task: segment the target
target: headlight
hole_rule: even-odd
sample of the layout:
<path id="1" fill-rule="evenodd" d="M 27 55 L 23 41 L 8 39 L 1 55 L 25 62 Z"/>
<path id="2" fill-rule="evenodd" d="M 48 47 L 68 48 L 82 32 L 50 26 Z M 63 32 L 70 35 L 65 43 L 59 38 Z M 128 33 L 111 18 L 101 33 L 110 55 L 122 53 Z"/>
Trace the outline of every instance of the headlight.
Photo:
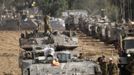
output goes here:
<path id="1" fill-rule="evenodd" d="M 131 57 L 131 55 L 129 54 L 126 56 Z"/>

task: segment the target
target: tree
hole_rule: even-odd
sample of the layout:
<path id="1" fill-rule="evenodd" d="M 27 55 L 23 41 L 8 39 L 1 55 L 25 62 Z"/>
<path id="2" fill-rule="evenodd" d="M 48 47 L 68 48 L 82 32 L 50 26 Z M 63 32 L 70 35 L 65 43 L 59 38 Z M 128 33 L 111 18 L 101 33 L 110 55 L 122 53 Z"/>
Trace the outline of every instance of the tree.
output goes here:
<path id="1" fill-rule="evenodd" d="M 43 0 L 42 4 L 39 4 L 39 6 L 43 11 L 44 15 L 57 16 L 59 16 L 61 11 L 63 11 L 67 9 L 67 4 L 68 6 L 67 0 Z"/>

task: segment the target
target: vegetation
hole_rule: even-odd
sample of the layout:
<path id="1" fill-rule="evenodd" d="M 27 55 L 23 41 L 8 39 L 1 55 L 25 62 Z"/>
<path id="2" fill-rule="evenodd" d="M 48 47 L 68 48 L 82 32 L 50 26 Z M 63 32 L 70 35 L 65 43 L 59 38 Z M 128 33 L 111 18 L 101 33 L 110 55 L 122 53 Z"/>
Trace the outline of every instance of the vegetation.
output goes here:
<path id="1" fill-rule="evenodd" d="M 120 18 L 123 18 L 127 20 L 129 19 L 134 20 L 134 0 L 108 0 L 110 1 L 112 5 L 117 6 L 119 8 Z"/>
<path id="2" fill-rule="evenodd" d="M 67 9 L 67 5 L 68 5 L 66 0 L 43 0 L 42 4 L 39 4 L 40 8 L 42 9 L 44 14 L 49 14 L 51 16 L 59 16 L 61 11 L 63 11 Z"/>
<path id="3" fill-rule="evenodd" d="M 61 11 L 75 9 L 83 9 L 88 11 L 90 15 L 95 15 L 100 13 L 100 9 L 104 8 L 105 10 L 106 8 L 106 13 L 110 19 L 112 19 L 114 22 L 117 17 L 122 18 L 122 17 L 126 19 L 130 19 L 134 18 L 134 0 L 9 0 L 11 1 L 7 0 L 0 0 L 0 5 L 2 9 L 3 3 L 4 3 L 6 7 L 10 7 L 10 5 L 15 6 L 15 7 L 23 9 L 23 8 L 28 7 L 32 7 L 31 5 L 33 1 L 36 1 L 41 10 L 43 10 L 44 15 L 45 14 L 48 14 L 52 16 L 59 16 Z"/>

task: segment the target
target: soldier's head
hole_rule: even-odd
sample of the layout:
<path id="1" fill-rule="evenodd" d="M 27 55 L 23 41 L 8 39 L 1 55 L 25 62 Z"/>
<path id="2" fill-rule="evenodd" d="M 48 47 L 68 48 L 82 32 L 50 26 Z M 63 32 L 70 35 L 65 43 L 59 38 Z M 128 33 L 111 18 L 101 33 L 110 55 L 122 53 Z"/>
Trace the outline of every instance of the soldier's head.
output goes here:
<path id="1" fill-rule="evenodd" d="M 44 17 L 44 21 L 47 20 L 49 20 L 50 17 L 47 15 Z"/>
<path id="2" fill-rule="evenodd" d="M 100 62 L 102 62 L 102 57 L 98 57 L 97 61 Z"/>
<path id="3" fill-rule="evenodd" d="M 104 58 L 102 61 L 103 62 L 107 62 Z"/>
<path id="4" fill-rule="evenodd" d="M 113 63 L 113 59 L 111 58 L 109 58 L 109 63 Z"/>
<path id="5" fill-rule="evenodd" d="M 105 58 L 104 54 L 103 56 L 102 54 L 102 58 Z"/>
<path id="6" fill-rule="evenodd" d="M 83 56 L 83 53 L 78 54 L 81 56 Z"/>

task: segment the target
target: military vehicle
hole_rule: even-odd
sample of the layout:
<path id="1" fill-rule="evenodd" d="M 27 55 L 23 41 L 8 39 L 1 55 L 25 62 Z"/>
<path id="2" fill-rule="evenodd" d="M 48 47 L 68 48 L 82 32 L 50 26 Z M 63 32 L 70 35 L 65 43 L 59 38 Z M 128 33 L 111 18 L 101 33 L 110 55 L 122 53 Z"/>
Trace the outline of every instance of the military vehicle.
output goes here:
<path id="1" fill-rule="evenodd" d="M 76 30 L 77 29 L 79 25 L 78 26 L 79 22 L 79 18 L 82 17 L 88 17 L 88 12 L 85 10 L 68 10 L 62 13 L 63 15 L 61 16 L 65 17 L 64 20 L 65 18 L 65 22 L 66 30 Z"/>
<path id="2" fill-rule="evenodd" d="M 39 31 L 35 30 L 32 32 L 26 32 L 21 34 L 20 43 L 21 50 L 20 53 L 19 63 L 22 73 L 22 75 L 45 75 L 43 74 L 50 75 L 70 75 L 74 74 L 81 75 L 96 75 L 101 73 L 99 65 L 96 63 L 92 61 L 77 58 L 75 52 L 73 52 L 74 49 L 78 47 L 78 39 L 77 35 L 75 31 L 54 31 L 51 33 L 46 33 Z M 59 61 L 59 65 L 53 65 L 53 60 Z"/>
<path id="3" fill-rule="evenodd" d="M 62 47 L 60 48 L 66 48 L 73 49 L 77 47 L 78 47 L 78 39 L 77 35 L 75 31 L 65 31 L 61 32 L 55 31 L 50 35 L 46 34 L 42 32 L 39 32 L 35 30 L 36 31 L 34 31 L 30 33 L 25 32 L 25 35 L 23 32 L 21 35 L 20 42 L 20 46 L 21 48 L 28 47 L 32 46 L 34 44 L 35 46 L 35 44 L 39 45 L 46 44 L 53 44 L 58 48 Z"/>
<path id="4" fill-rule="evenodd" d="M 75 52 L 73 52 L 74 48 L 78 47 L 77 46 L 78 40 L 76 37 L 77 37 L 75 33 L 71 34 L 69 34 L 73 32 L 61 32 L 54 31 L 56 32 L 53 32 L 52 36 L 55 42 L 47 43 L 48 40 L 47 36 L 45 36 L 38 38 L 35 36 L 34 38 L 33 36 L 25 40 L 28 40 L 29 46 L 24 46 L 28 44 L 24 43 L 21 46 L 22 49 L 20 55 L 20 62 L 19 60 L 21 71 L 22 69 L 22 75 L 45 75 L 43 74 L 49 75 L 47 74 L 56 75 L 64 75 L 62 74 L 70 75 L 74 74 L 87 75 L 96 75 L 101 73 L 99 65 L 96 63 L 92 61 L 81 59 L 80 59 L 77 57 L 75 57 Z M 54 66 L 52 65 L 52 61 L 55 57 L 56 58 L 59 60 L 60 65 L 58 66 Z M 51 54 L 52 52 L 48 52 L 51 51 L 53 50 L 55 54 Z M 22 41 L 20 42 L 24 42 L 24 41 L 22 37 L 21 39 Z M 43 41 L 45 43 L 40 43 Z M 48 51 L 47 53 L 46 49 L 48 49 Z M 51 55 L 52 55 L 54 56 L 52 57 Z M 47 39 L 45 39 L 46 37 Z M 33 42 L 34 40 L 34 44 Z M 31 42 L 33 43 L 30 43 Z"/>
<path id="5" fill-rule="evenodd" d="M 94 26 L 94 30 L 92 27 L 92 31 L 93 29 L 95 33 L 94 33 L 93 37 L 101 40 L 105 39 L 105 33 L 104 35 L 105 31 L 105 25 L 106 27 L 104 20 L 100 20 L 96 21 L 96 22 Z"/>
<path id="6" fill-rule="evenodd" d="M 77 47 L 78 47 L 78 37 L 75 31 L 64 31 L 62 32 L 55 32 L 53 37 L 54 39 L 54 43 L 56 47 L 57 45 L 57 48 L 62 48 L 69 49 L 73 49 Z M 56 34 L 56 35 L 55 36 L 55 34 Z"/>
<path id="7" fill-rule="evenodd" d="M 48 75 L 75 75 L 73 74 L 78 75 L 96 75 L 101 74 L 101 69 L 100 71 L 99 64 L 98 66 L 95 62 L 86 60 L 82 60 L 75 57 L 74 56 L 72 51 L 68 50 L 64 50 L 56 51 L 54 55 L 55 55 L 54 57 L 50 56 L 46 56 L 45 53 L 45 52 L 42 48 L 38 47 L 33 47 L 33 48 L 32 52 L 31 50 L 32 58 L 26 58 L 21 61 L 22 65 L 22 75 L 45 75 L 43 74 Z M 52 62 L 54 58 L 58 58 L 59 64 L 58 66 L 54 66 L 52 63 Z"/>
<path id="8" fill-rule="evenodd" d="M 126 67 L 126 65 L 130 64 L 133 60 L 134 58 L 134 31 L 133 33 L 134 29 L 134 24 L 130 23 L 132 24 L 128 24 L 125 26 L 126 30 L 125 28 L 126 36 L 120 35 L 120 40 L 118 48 L 119 52 L 120 60 L 119 58 L 120 62 L 119 64 L 120 66 L 121 71 L 123 68 L 126 74 L 128 74 L 129 73 Z M 123 73 L 122 71 L 121 74 Z"/>
<path id="9" fill-rule="evenodd" d="M 20 59 L 19 63 L 19 67 L 21 68 L 22 75 L 34 75 L 30 73 L 33 73 L 31 72 L 30 71 L 35 68 L 32 68 L 32 65 L 36 64 L 40 65 L 40 63 L 44 63 L 48 61 L 43 61 L 46 59 L 48 51 L 47 52 L 45 48 L 52 49 L 51 51 L 54 50 L 54 46 L 53 48 L 52 45 L 41 45 L 43 46 L 36 45 L 32 45 L 31 48 L 28 48 L 28 47 L 21 50 L 20 56 L 19 61 Z M 36 69 L 39 68 L 41 67 L 36 67 Z M 36 73 L 35 75 L 37 75 Z"/>
<path id="10" fill-rule="evenodd" d="M 18 22 L 17 19 L 18 14 L 15 14 L 15 11 L 13 9 L 9 9 L 5 8 L 6 9 L 2 9 L 0 15 L 0 29 L 3 30 L 5 29 L 8 30 L 18 29 L 17 22 Z"/>
<path id="11" fill-rule="evenodd" d="M 119 40 L 119 35 L 122 29 L 119 27 L 115 26 L 115 23 L 109 23 L 109 25 L 107 25 L 105 30 L 106 36 L 107 41 L 106 42 L 111 44 L 114 43 L 118 38 Z"/>
<path id="12" fill-rule="evenodd" d="M 76 19 L 74 15 L 71 15 L 67 18 L 66 18 L 65 22 L 66 30 L 76 30 L 76 26 L 77 26 L 75 23 L 75 19 Z"/>
<path id="13" fill-rule="evenodd" d="M 64 31 L 65 29 L 65 23 L 64 19 L 60 18 L 57 18 L 51 17 L 50 22 L 51 28 L 52 26 L 52 30 Z"/>
<path id="14" fill-rule="evenodd" d="M 30 47 L 33 45 L 38 45 L 49 44 L 53 44 L 54 42 L 52 38 L 50 37 L 52 36 L 45 35 L 42 33 L 40 32 L 36 33 L 35 32 L 28 34 L 29 33 L 23 34 L 22 32 L 21 36 L 22 36 L 20 39 L 20 46 L 21 48 Z M 24 37 L 23 38 L 23 36 L 24 36 Z"/>

